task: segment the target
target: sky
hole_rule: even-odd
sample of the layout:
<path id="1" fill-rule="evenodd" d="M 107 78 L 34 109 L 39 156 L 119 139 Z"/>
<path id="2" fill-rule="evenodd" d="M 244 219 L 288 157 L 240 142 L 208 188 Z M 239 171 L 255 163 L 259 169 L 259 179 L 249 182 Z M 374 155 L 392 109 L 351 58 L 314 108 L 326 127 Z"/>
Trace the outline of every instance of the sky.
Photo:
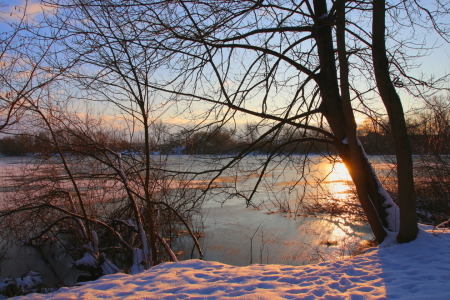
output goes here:
<path id="1" fill-rule="evenodd" d="M 429 55 L 419 58 L 416 63 L 421 66 L 410 71 L 415 76 L 423 75 L 439 77 L 450 72 L 450 46 L 445 40 L 441 39 L 435 34 L 428 34 L 418 28 L 413 34 L 419 44 L 424 42 L 426 47 L 433 48 L 426 52 Z M 12 0 L 1 2 L 4 6 L 0 15 L 8 21 L 18 20 L 21 15 L 26 3 L 27 11 L 37 18 L 41 15 L 43 11 L 48 9 L 39 4 L 39 0 Z M 184 115 L 178 115 L 175 109 L 169 109 L 167 114 L 162 116 L 162 121 L 166 123 L 184 126 L 190 122 Z M 422 106 L 423 104 L 422 100 L 415 99 L 399 88 L 398 90 L 404 104 L 404 110 L 407 112 L 414 108 Z M 234 121 L 241 126 L 249 122 L 257 120 L 252 117 L 239 117 Z M 200 114 L 206 110 L 205 104 L 193 104 L 191 107 L 195 113 Z M 405 29 L 399 35 L 400 37 L 410 35 L 412 29 Z M 366 117 L 356 113 L 356 121 L 360 124 Z M 442 18 L 442 22 L 450 24 L 450 14 Z M 114 114 L 110 109 L 104 110 L 102 107 L 101 111 L 109 111 L 110 114 Z M 443 85 L 450 88 L 448 80 Z M 0 30 L 5 27 L 0 22 Z M 114 117 L 107 117 L 110 119 L 114 119 Z M 381 103 L 378 108 L 382 108 Z"/>
<path id="2" fill-rule="evenodd" d="M 35 17 L 41 16 L 44 11 L 50 9 L 40 4 L 39 0 L 10 0 L 4 1 L 6 0 L 0 0 L 0 17 L 8 22 L 12 22 L 20 20 L 23 16 L 26 10 L 27 15 L 37 16 Z M 5 30 L 3 22 L 0 22 L 0 30 Z"/>

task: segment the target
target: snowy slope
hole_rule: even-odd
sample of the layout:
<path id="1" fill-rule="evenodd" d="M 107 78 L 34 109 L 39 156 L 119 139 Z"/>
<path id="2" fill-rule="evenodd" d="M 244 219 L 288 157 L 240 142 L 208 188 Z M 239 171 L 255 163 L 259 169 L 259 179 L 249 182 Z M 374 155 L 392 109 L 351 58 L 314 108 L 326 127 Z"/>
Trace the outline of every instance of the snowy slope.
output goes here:
<path id="1" fill-rule="evenodd" d="M 194 260 L 177 263 L 165 263 L 142 273 L 134 275 L 118 274 L 105 276 L 94 282 L 71 288 L 63 288 L 52 294 L 32 294 L 22 298 L 43 299 L 201 299 L 235 298 L 242 299 L 450 299 L 450 231 L 434 231 L 429 227 L 422 226 L 418 239 L 412 243 L 400 245 L 385 245 L 353 258 L 345 260 L 298 267 L 282 265 L 253 265 L 246 267 L 236 267 L 214 262 Z"/>

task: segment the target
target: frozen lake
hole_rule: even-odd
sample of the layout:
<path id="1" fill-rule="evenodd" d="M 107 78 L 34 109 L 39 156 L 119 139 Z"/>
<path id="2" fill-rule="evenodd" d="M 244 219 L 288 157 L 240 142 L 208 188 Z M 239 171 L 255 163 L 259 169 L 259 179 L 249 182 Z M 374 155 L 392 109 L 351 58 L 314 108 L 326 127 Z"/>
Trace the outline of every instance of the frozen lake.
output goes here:
<path id="1" fill-rule="evenodd" d="M 349 254 L 361 240 L 373 238 L 369 226 L 358 220 L 339 215 L 313 214 L 306 207 L 332 202 L 335 207 L 356 204 L 348 173 L 343 164 L 339 162 L 331 163 L 328 159 L 318 156 L 312 156 L 307 159 L 307 167 L 302 166 L 303 156 L 293 157 L 291 162 L 276 158 L 271 162 L 266 164 L 265 176 L 258 176 L 266 156 L 249 156 L 233 168 L 224 172 L 213 181 L 214 195 L 203 205 L 202 214 L 196 218 L 194 228 L 204 234 L 199 240 L 202 246 L 205 260 L 217 261 L 228 264 L 241 266 L 256 263 L 299 265 L 341 258 Z M 1 278 L 8 276 L 17 277 L 31 270 L 41 272 L 46 282 L 54 284 L 62 280 L 64 285 L 73 285 L 78 275 L 72 266 L 72 259 L 59 250 L 48 250 L 42 251 L 31 247 L 15 246 L 8 251 L 0 266 Z M 11 191 L 7 186 L 10 178 L 33 166 L 27 166 L 27 162 L 31 158 L 0 157 L 0 198 L 7 202 Z M 231 159 L 214 159 L 214 162 L 201 157 L 177 156 L 168 156 L 167 167 L 176 170 L 186 170 L 190 168 L 200 171 L 210 167 L 219 168 Z M 181 260 L 190 258 L 193 245 L 188 236 L 183 234 L 176 248 Z M 231 194 L 235 191 L 240 191 L 249 196 L 256 183 L 260 183 L 252 199 L 253 206 L 247 206 L 244 198 Z M 382 172 L 390 170 L 391 166 L 382 162 L 377 158 L 373 158 L 374 167 Z M 193 183 L 200 188 L 210 182 L 199 176 Z"/>

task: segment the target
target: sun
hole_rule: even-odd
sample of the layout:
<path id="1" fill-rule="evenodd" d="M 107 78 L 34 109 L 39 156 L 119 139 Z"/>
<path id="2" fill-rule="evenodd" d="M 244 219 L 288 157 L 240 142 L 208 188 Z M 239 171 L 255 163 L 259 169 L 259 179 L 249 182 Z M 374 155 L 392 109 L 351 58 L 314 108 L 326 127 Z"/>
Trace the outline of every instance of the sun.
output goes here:
<path id="1" fill-rule="evenodd" d="M 340 180 L 351 181 L 352 179 L 349 173 L 347 168 L 343 162 L 336 162 L 332 168 L 332 175 L 333 175 L 339 178 Z"/>
<path id="2" fill-rule="evenodd" d="M 344 163 L 340 162 L 336 162 L 333 164 L 328 164 L 328 175 L 326 181 L 328 191 L 332 194 L 332 198 L 338 200 L 343 200 L 349 197 L 351 193 L 351 188 L 349 183 L 352 179 Z"/>

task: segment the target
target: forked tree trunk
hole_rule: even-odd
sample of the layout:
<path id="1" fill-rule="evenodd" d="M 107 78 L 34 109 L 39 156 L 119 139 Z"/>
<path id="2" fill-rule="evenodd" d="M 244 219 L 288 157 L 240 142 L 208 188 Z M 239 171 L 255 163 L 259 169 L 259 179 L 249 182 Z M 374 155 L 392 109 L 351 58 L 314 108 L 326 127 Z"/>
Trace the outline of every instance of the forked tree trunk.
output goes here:
<path id="1" fill-rule="evenodd" d="M 345 163 L 356 186 L 361 204 L 367 216 L 370 225 L 378 242 L 381 243 L 387 235 L 387 230 L 396 231 L 398 226 L 397 221 L 398 209 L 392 201 L 385 191 L 360 145 L 351 151 L 347 142 L 349 135 L 352 135 L 353 144 L 358 143 L 356 139 L 356 132 L 350 128 L 354 118 L 352 111 L 344 113 L 342 100 L 340 95 L 335 58 L 335 53 L 333 45 L 332 26 L 333 20 L 327 14 L 326 0 L 314 0 L 315 18 L 315 26 L 314 36 L 317 44 L 320 63 L 320 74 L 315 78 L 320 90 L 322 98 L 321 109 L 334 134 L 338 140 L 335 144 L 337 150 L 344 163 Z"/>
<path id="2" fill-rule="evenodd" d="M 372 51 L 375 76 L 379 93 L 388 113 L 397 161 L 398 185 L 398 189 L 400 213 L 400 227 L 397 239 L 400 243 L 410 242 L 416 238 L 418 233 L 417 216 L 415 203 L 412 155 L 401 101 L 391 80 L 389 70 L 389 62 L 386 54 L 385 37 L 385 0 L 373 0 L 373 26 Z"/>
<path id="3" fill-rule="evenodd" d="M 347 140 L 349 147 L 348 152 L 351 157 L 346 159 L 348 164 L 350 165 L 351 175 L 355 184 L 357 194 L 364 211 L 373 211 L 373 205 L 368 193 L 364 178 L 365 177 L 364 170 L 365 161 L 361 159 L 361 149 L 357 138 L 356 131 L 357 127 L 352 108 L 349 87 L 348 76 L 349 72 L 346 49 L 345 32 L 345 0 L 337 0 L 335 3 L 337 8 L 336 11 L 336 38 L 338 51 L 340 78 L 340 87 L 343 110 L 344 115 Z M 378 240 L 383 240 L 386 234 L 383 228 L 383 224 L 378 216 L 373 213 L 367 215 L 370 224 L 375 224 L 374 233 Z"/>

